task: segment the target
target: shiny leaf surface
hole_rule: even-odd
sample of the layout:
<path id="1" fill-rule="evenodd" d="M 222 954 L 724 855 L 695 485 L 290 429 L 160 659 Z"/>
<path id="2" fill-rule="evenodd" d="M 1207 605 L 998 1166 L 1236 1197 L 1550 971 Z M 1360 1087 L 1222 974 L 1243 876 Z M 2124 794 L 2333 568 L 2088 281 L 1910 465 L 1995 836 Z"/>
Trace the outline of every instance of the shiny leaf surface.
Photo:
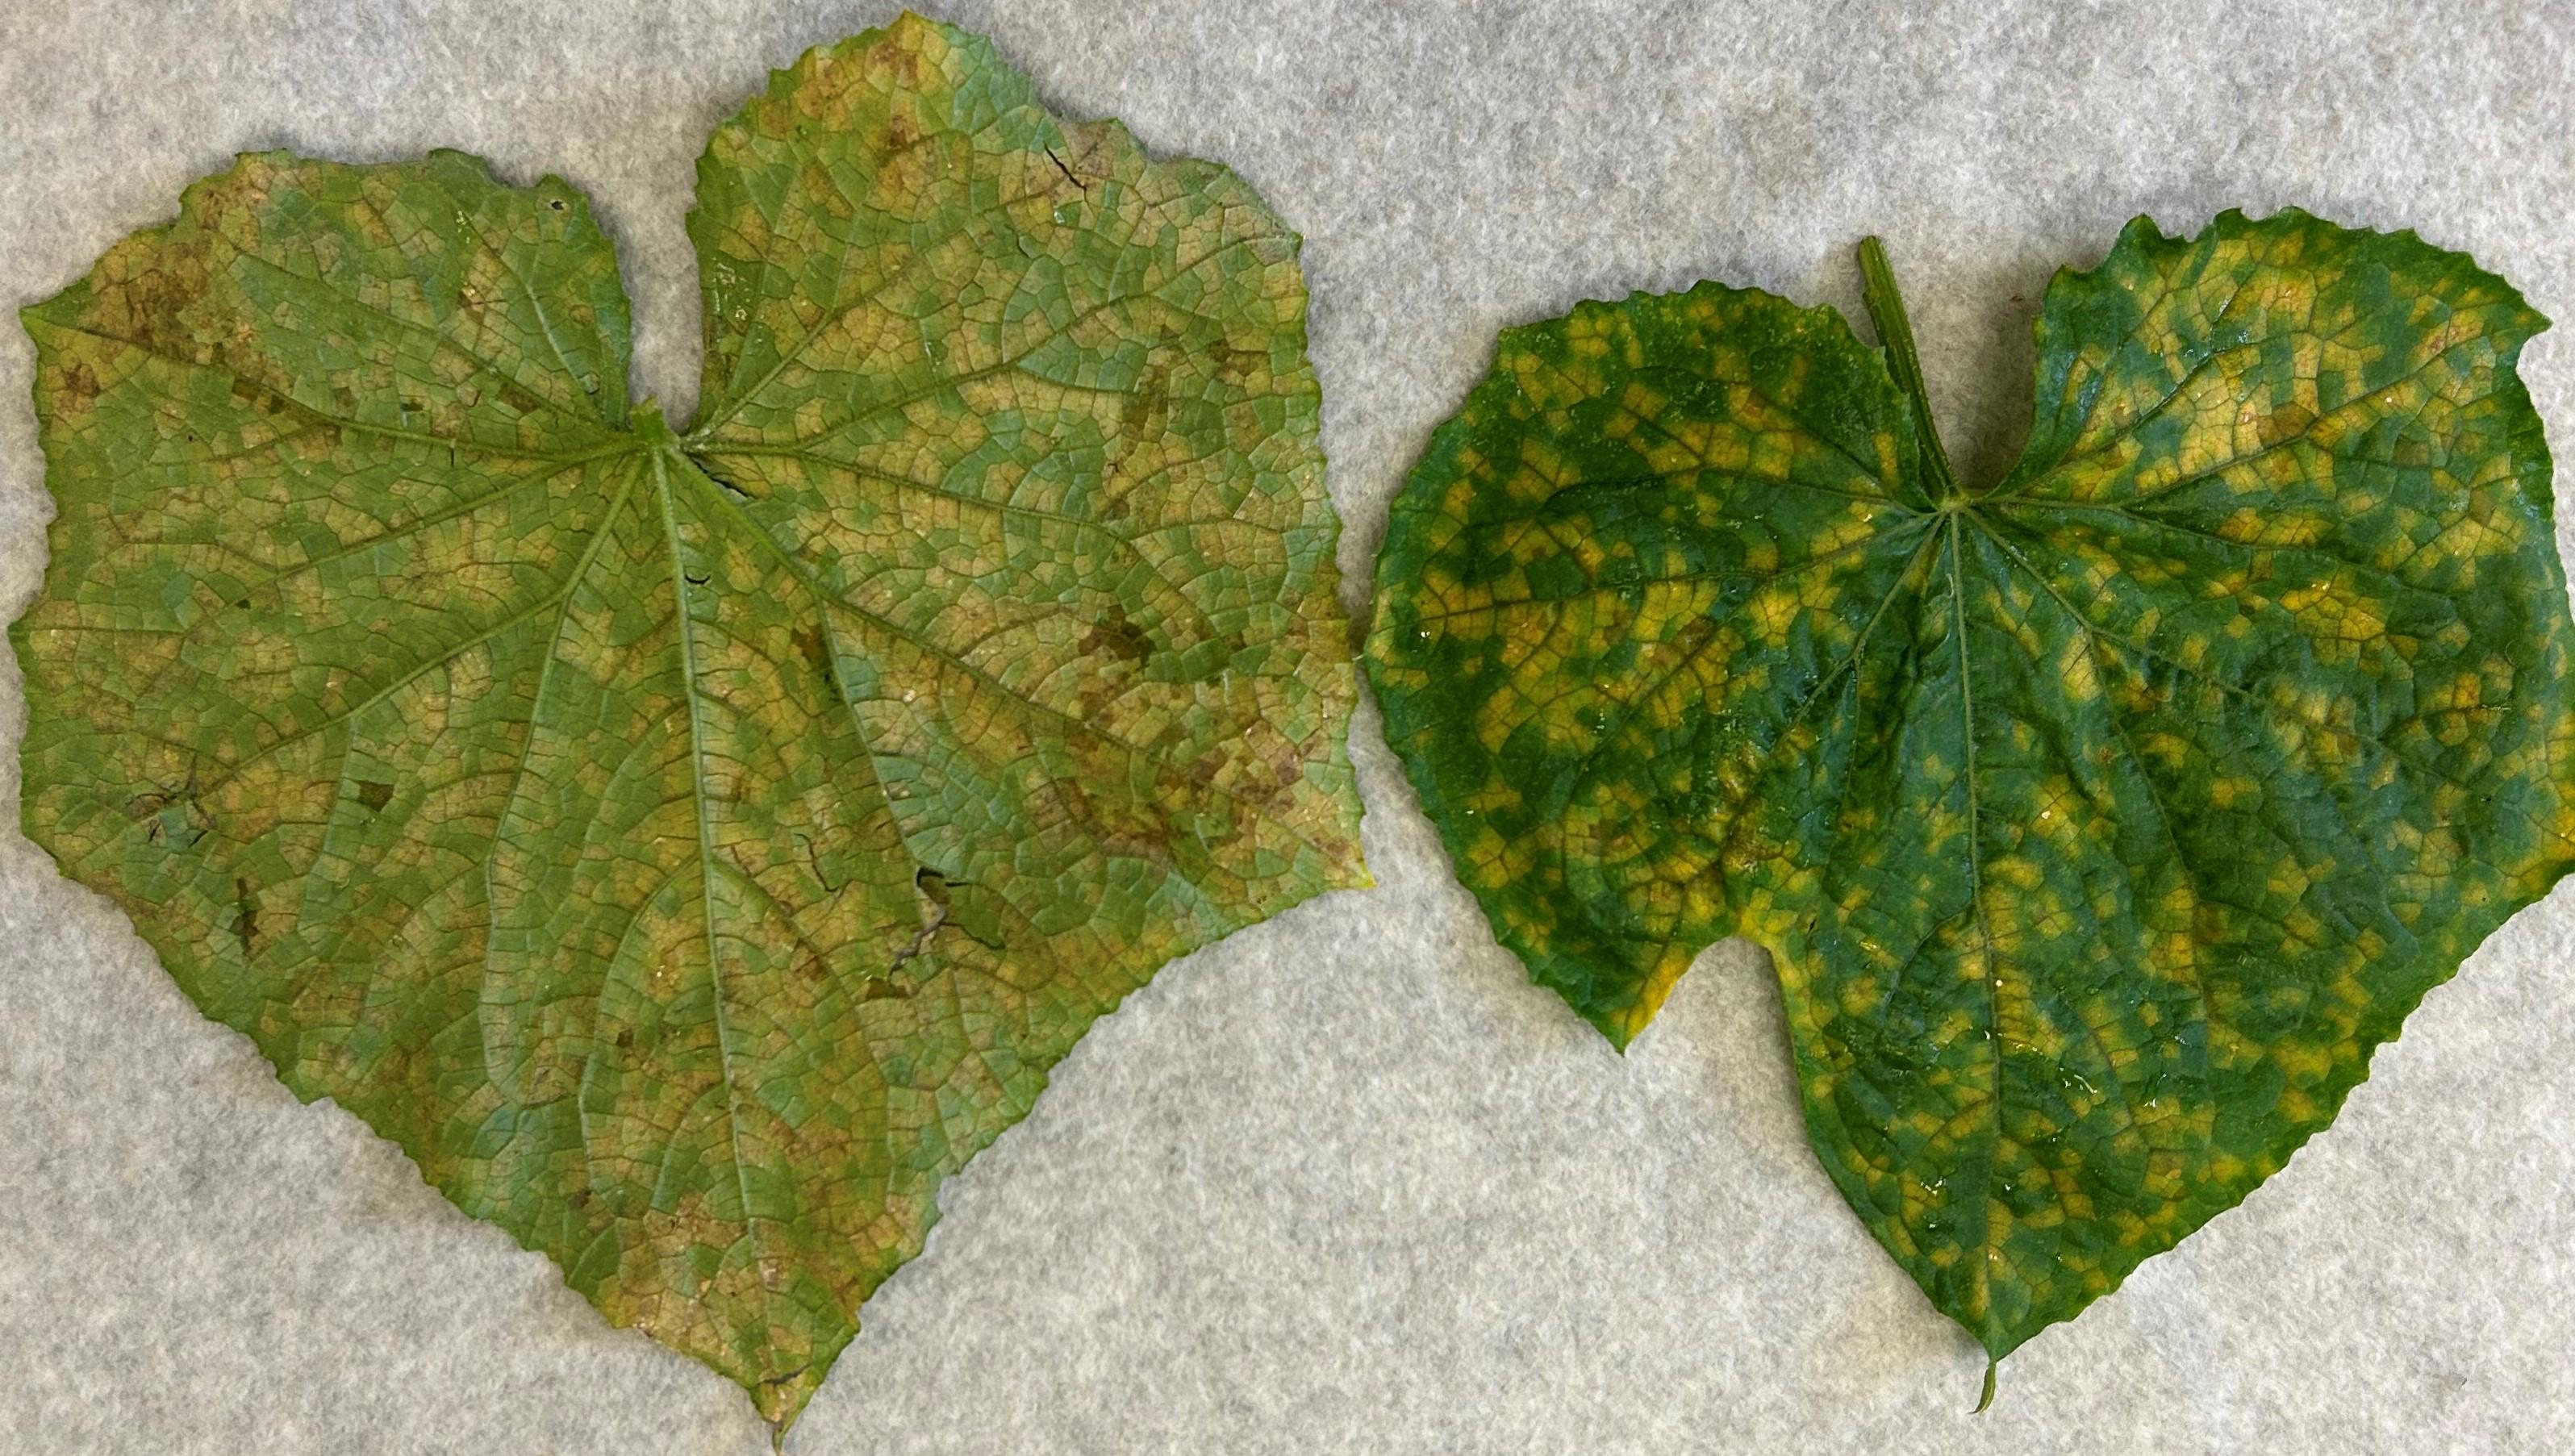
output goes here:
<path id="1" fill-rule="evenodd" d="M 1890 279 L 1871 293 L 1890 351 L 1866 348 L 1834 312 L 1709 283 L 1504 332 L 1491 373 L 1435 437 L 1391 514 L 1368 660 L 1392 743 L 1499 939 L 1622 1045 L 1709 941 L 1744 933 L 1776 961 L 1813 1148 L 1879 1242 L 1996 1359 L 2245 1196 L 2333 1115 L 2409 1010 L 2494 928 L 2575 864 L 2575 641 L 2552 527 L 2549 456 L 2515 362 L 2541 321 L 2504 282 L 2407 234 L 2358 233 L 2292 211 L 2171 240 L 2140 219 L 2095 270 L 2057 275 L 2038 319 L 2037 415 L 2021 462 L 1991 490 L 1959 489 L 1929 429 Z"/>

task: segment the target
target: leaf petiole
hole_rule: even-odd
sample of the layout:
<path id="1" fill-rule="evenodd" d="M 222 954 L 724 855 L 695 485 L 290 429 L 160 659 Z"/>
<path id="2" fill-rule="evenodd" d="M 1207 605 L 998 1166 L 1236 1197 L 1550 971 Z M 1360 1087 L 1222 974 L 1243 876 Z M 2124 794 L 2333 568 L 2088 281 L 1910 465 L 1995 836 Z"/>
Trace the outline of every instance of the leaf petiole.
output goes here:
<path id="1" fill-rule="evenodd" d="M 1936 428 L 1909 323 L 1892 270 L 1878 237 L 1864 237 L 1856 251 L 1863 276 L 1863 303 L 1880 340 L 1890 374 L 1907 398 L 1922 451 L 1924 475 L 1937 503 L 1945 504 L 1958 496 L 1957 482 Z"/>

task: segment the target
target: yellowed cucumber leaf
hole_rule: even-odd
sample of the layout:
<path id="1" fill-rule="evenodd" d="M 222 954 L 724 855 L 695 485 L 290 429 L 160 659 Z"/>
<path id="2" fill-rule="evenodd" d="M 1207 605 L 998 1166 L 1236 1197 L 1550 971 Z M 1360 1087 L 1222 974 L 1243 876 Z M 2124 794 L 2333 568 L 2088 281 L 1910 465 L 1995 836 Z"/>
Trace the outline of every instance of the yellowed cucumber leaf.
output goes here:
<path id="1" fill-rule="evenodd" d="M 1708 942 L 1748 934 L 1776 961 L 1812 1146 L 1856 1212 L 1934 1302 L 1998 1359 L 2241 1199 L 2325 1125 L 2421 996 L 2506 918 L 2575 866 L 2575 637 L 2553 531 L 2550 454 L 2515 365 L 2541 320 L 2504 281 L 2411 235 L 2351 231 L 2293 211 L 2170 239 L 2141 218 L 2095 270 L 2057 275 L 2037 320 L 2037 416 L 2020 463 L 1990 487 L 1952 479 L 1882 254 L 1862 249 L 1883 356 L 1830 311 L 1718 285 L 1600 304 L 1502 334 L 1492 371 L 1430 443 L 1391 514 L 1368 658 L 1391 743 L 1500 940 L 1614 1041 L 1625 1044 Z"/>
<path id="2" fill-rule="evenodd" d="M 708 317 L 703 423 L 682 431 L 628 398 L 629 315 L 611 245 L 569 186 L 507 187 L 463 154 L 370 168 L 259 154 L 187 190 L 178 219 L 117 244 L 84 281 L 26 312 L 55 520 L 44 594 L 11 634 L 27 681 L 26 826 L 69 874 L 116 899 L 197 1003 L 253 1038 L 301 1097 L 331 1096 L 403 1147 L 448 1197 L 547 1254 L 600 1309 L 736 1379 L 783 1432 L 854 1332 L 860 1301 L 923 1244 L 940 1181 L 1019 1117 L 1084 1029 L 1172 957 L 1363 874 L 1343 734 L 1355 688 L 1336 582 L 1296 238 L 1222 167 L 1151 159 L 1118 124 L 1060 122 L 981 38 L 912 16 L 808 55 L 714 134 L 692 218 Z"/>

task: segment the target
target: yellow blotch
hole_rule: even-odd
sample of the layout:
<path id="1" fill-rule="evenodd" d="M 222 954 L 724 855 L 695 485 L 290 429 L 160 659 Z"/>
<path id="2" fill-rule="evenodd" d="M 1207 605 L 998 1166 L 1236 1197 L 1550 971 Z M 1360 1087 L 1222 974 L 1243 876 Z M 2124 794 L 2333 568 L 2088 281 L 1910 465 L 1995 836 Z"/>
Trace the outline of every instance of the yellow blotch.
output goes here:
<path id="1" fill-rule="evenodd" d="M 1873 454 L 1877 464 L 1877 478 L 1882 484 L 1895 482 L 1898 474 L 1898 440 L 1894 432 L 1878 431 L 1872 437 Z"/>
<path id="2" fill-rule="evenodd" d="M 2323 1081 L 2331 1072 L 2332 1056 L 2328 1048 L 2288 1041 L 2274 1045 L 2271 1058 L 2297 1087 L 2313 1086 Z"/>
<path id="3" fill-rule="evenodd" d="M 2079 632 L 2060 649 L 2056 666 L 2061 686 L 2070 699 L 2080 702 L 2090 702 L 2102 696 L 2096 660 L 2088 637 Z"/>
<path id="4" fill-rule="evenodd" d="M 1643 1030 L 1657 1013 L 1679 978 L 1694 958 L 1692 954 L 1677 944 L 1665 944 L 1637 991 L 1636 1000 L 1616 1018 L 1624 1035 L 1631 1038 Z"/>
<path id="5" fill-rule="evenodd" d="M 1752 456 L 1750 433 L 1734 427 L 1710 428 L 1695 446 L 1696 462 L 1714 470 L 1737 474 L 1750 473 Z"/>
<path id="6" fill-rule="evenodd" d="M 2212 779 L 2208 787 L 2209 798 L 2213 805 L 2221 809 L 2231 808 L 2240 801 L 2249 802 L 2259 799 L 2261 792 L 2260 784 L 2252 779 L 2240 776 L 2224 775 Z"/>
<path id="7" fill-rule="evenodd" d="M 1533 436 L 1526 436 L 1521 440 L 1517 470 L 1511 473 L 1503 483 L 1503 498 L 1517 505 L 1531 506 L 1543 504 L 1567 484 L 1568 470 L 1560 455 L 1547 443 Z"/>
<path id="8" fill-rule="evenodd" d="M 1794 592 L 1766 590 L 1755 595 L 1745 606 L 1745 612 L 1754 625 L 1756 639 L 1773 644 L 1783 644 L 1803 607 Z"/>
<path id="9" fill-rule="evenodd" d="M 1621 392 L 1618 403 L 1624 412 L 1637 419 L 1659 421 L 1670 403 L 1667 395 L 1641 382 L 1631 380 Z"/>

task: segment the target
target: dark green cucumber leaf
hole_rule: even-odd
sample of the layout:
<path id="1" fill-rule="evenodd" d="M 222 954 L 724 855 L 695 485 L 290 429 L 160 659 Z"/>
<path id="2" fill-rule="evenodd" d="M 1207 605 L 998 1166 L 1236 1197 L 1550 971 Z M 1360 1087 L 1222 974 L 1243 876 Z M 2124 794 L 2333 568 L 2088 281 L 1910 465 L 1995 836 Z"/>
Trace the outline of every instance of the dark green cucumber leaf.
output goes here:
<path id="1" fill-rule="evenodd" d="M 302 1097 L 331 1096 L 406 1149 L 447 1196 L 552 1257 L 614 1323 L 637 1326 L 742 1383 L 783 1431 L 855 1331 L 860 1301 L 923 1243 L 940 1181 L 1022 1114 L 1082 1031 L 1170 958 L 1329 887 L 1363 882 L 1342 732 L 1355 690 L 1336 585 L 1296 241 L 1235 176 L 1202 161 L 1152 162 L 1117 124 L 1059 122 L 980 38 L 910 17 L 805 57 L 712 138 L 693 219 L 708 312 L 707 422 L 682 434 L 627 398 L 629 318 L 614 255 L 582 196 L 555 180 L 513 189 L 461 154 L 378 168 L 257 155 L 189 189 L 178 220 L 118 244 L 83 283 L 27 311 L 55 521 L 44 594 L 12 634 L 28 683 L 25 824 L 70 875 L 114 897 L 206 1011 L 252 1036 Z"/>
<path id="2" fill-rule="evenodd" d="M 2575 640 L 2551 523 L 2550 458 L 2515 362 L 2542 321 L 2506 283 L 2410 235 L 2357 232 L 2289 211 L 2172 240 L 2141 218 L 2097 269 L 2055 278 L 2038 321 L 2037 416 L 2023 459 L 1991 490 L 1961 490 L 1937 447 L 1883 259 L 1863 250 L 1887 355 L 1860 345 L 1838 314 L 1708 283 L 1503 332 L 1492 371 L 1434 437 L 1391 513 L 1368 661 L 1393 746 L 1499 939 L 1616 1043 L 1635 1034 L 1702 946 L 1744 933 L 1775 958 L 1813 1147 L 1853 1208 L 1934 1302 L 1999 1358 L 2242 1198 L 2329 1120 L 2408 1011 L 2489 933 L 2575 863 Z"/>

